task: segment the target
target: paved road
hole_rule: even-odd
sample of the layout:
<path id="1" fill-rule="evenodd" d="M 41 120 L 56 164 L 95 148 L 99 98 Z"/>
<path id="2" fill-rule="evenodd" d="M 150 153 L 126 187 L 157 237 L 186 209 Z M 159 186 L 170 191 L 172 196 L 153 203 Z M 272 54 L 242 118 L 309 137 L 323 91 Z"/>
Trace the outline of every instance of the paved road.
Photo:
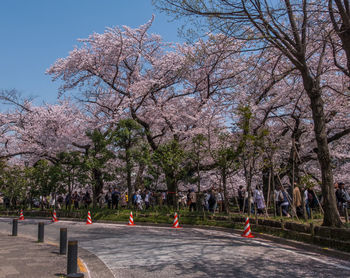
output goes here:
<path id="1" fill-rule="evenodd" d="M 350 262 L 327 257 L 322 255 L 275 243 L 267 240 L 242 238 L 238 235 L 224 232 L 191 228 L 177 229 L 158 227 L 152 227 L 138 226 L 130 227 L 126 225 L 102 224 L 85 225 L 84 223 L 65 222 L 51 223 L 47 220 L 45 228 L 45 237 L 53 241 L 58 241 L 59 235 L 59 227 L 68 227 L 69 238 L 79 240 L 79 245 L 98 256 L 107 266 L 115 277 L 136 277 L 248 277 L 350 277 Z M 37 237 L 37 220 L 26 220 L 19 223 L 19 233 L 31 237 Z M 0 218 L 0 231 L 11 231 L 10 219 Z"/>

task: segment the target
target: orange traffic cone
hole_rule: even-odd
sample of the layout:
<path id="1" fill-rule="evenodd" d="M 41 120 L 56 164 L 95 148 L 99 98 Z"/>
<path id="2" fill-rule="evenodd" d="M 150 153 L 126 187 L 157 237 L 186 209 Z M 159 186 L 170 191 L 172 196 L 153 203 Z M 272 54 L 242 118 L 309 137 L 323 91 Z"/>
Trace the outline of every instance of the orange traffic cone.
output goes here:
<path id="1" fill-rule="evenodd" d="M 244 237 L 249 238 L 254 238 L 254 237 L 251 233 L 250 225 L 249 223 L 249 219 L 247 216 L 245 223 L 244 231 L 242 235 L 240 236 Z"/>
<path id="2" fill-rule="evenodd" d="M 56 217 L 56 212 L 54 209 L 52 217 L 52 222 L 58 222 L 57 215 Z"/>
<path id="3" fill-rule="evenodd" d="M 20 214 L 19 220 L 24 220 L 23 209 L 21 209 Z"/>
<path id="4" fill-rule="evenodd" d="M 88 212 L 87 220 L 86 224 L 92 224 L 91 215 L 89 210 Z"/>
<path id="5" fill-rule="evenodd" d="M 176 228 L 181 228 L 179 225 L 178 216 L 176 212 L 175 211 L 174 218 L 173 226 L 171 227 Z"/>
<path id="6" fill-rule="evenodd" d="M 131 211 L 130 213 L 128 225 L 131 226 L 135 225 L 133 220 L 133 216 Z"/>

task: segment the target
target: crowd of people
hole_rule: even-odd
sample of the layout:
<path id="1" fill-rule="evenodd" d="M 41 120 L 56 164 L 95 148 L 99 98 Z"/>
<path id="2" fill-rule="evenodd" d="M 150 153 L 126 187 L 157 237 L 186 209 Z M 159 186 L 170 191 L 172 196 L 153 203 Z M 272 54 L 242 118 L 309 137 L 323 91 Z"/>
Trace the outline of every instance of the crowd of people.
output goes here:
<path id="1" fill-rule="evenodd" d="M 287 185 L 278 185 L 274 191 L 273 200 L 277 216 L 278 215 L 291 217 L 291 214 L 301 217 L 306 216 L 310 219 L 311 217 L 311 210 L 318 208 L 322 211 L 323 200 L 322 195 L 317 195 L 312 187 L 303 187 L 295 183 L 293 188 Z M 247 212 L 249 209 L 249 201 L 250 205 L 251 213 L 255 213 L 255 209 L 258 214 L 262 214 L 267 213 L 265 200 L 263 192 L 259 185 L 253 190 L 251 190 L 250 198 L 247 190 L 240 186 L 238 190 L 238 200 L 240 212 Z M 350 205 L 350 194 L 345 188 L 345 183 L 340 182 L 335 184 L 335 195 L 338 209 L 340 214 L 344 215 L 346 210 Z"/>
<path id="2" fill-rule="evenodd" d="M 250 191 L 250 195 L 249 197 L 249 193 L 243 186 L 239 186 L 238 191 L 238 200 L 239 208 L 240 212 L 245 213 L 249 211 L 249 204 L 250 206 L 251 213 L 255 213 L 255 209 L 257 213 L 258 214 L 262 214 L 266 213 L 266 205 L 264 195 L 260 185 L 257 185 L 254 191 L 252 190 Z"/>
<path id="3" fill-rule="evenodd" d="M 180 191 L 176 193 L 164 191 L 158 191 L 154 192 L 149 190 L 145 190 L 143 191 L 139 190 L 134 193 L 132 197 L 132 203 L 136 209 L 141 210 L 148 209 L 151 207 L 159 206 L 160 207 L 168 205 L 168 194 L 176 194 L 177 204 L 179 208 L 188 208 L 189 211 L 200 211 L 202 210 L 212 212 L 218 211 L 220 212 L 224 210 L 224 199 L 221 190 L 216 190 L 213 188 L 200 193 L 196 193 L 194 189 L 190 189 L 186 192 Z"/>
<path id="4" fill-rule="evenodd" d="M 187 208 L 191 211 L 195 211 L 202 210 L 210 212 L 218 211 L 219 212 L 224 211 L 225 207 L 224 201 L 224 197 L 221 191 L 212 188 L 198 194 L 194 189 L 190 189 L 186 192 L 177 192 L 176 195 L 179 208 Z M 137 210 L 146 210 L 158 206 L 158 207 L 167 206 L 169 194 L 173 194 L 166 191 L 153 191 L 145 189 L 146 190 L 137 190 L 131 197 L 132 206 Z M 71 207 L 75 209 L 83 208 L 87 208 L 91 205 L 92 201 L 91 195 L 89 191 L 83 192 L 74 191 L 72 194 L 60 195 L 56 198 L 56 203 L 48 201 L 46 196 L 44 203 L 46 207 L 50 207 L 55 206 L 59 208 L 64 208 L 68 209 Z M 127 206 L 129 198 L 126 192 L 121 193 L 115 188 L 109 188 L 108 191 L 98 196 L 97 201 L 99 207 L 102 208 L 114 209 L 123 208 Z"/>
<path id="5" fill-rule="evenodd" d="M 159 191 L 143 190 L 137 190 L 131 197 L 131 203 L 136 210 L 147 210 L 156 206 L 160 207 L 168 205 L 168 194 L 175 194 L 179 208 L 188 208 L 189 211 L 195 211 L 222 212 L 227 210 L 226 205 L 238 203 L 240 213 L 247 213 L 250 209 L 251 213 L 264 214 L 268 214 L 267 205 L 262 187 L 258 185 L 255 189 L 248 192 L 243 186 L 239 186 L 237 194 L 230 199 L 231 202 L 225 202 L 223 192 L 219 189 L 211 188 L 199 193 L 192 189 L 188 189 L 188 191 L 170 192 L 158 190 Z M 299 217 L 306 216 L 311 219 L 311 209 L 319 208 L 321 211 L 323 202 L 322 197 L 317 195 L 312 187 L 303 187 L 295 183 L 293 187 L 285 185 L 281 185 L 277 186 L 270 200 L 269 204 L 273 204 L 277 215 L 289 217 L 296 215 Z M 92 195 L 89 190 L 84 191 L 74 191 L 65 195 L 61 194 L 54 196 L 51 195 L 32 200 L 31 206 L 37 207 L 50 208 L 54 207 L 59 209 L 64 208 L 68 209 L 73 208 L 75 209 L 88 208 L 92 205 Z M 107 192 L 101 193 L 97 198 L 98 207 L 102 208 L 115 209 L 127 207 L 129 199 L 127 192 L 121 192 L 116 188 L 109 188 Z M 350 194 L 345 188 L 345 184 L 341 182 L 335 184 L 335 195 L 338 209 L 340 214 L 344 215 L 346 210 L 350 204 Z M 6 209 L 10 209 L 10 198 L 0 195 L 0 200 Z"/>

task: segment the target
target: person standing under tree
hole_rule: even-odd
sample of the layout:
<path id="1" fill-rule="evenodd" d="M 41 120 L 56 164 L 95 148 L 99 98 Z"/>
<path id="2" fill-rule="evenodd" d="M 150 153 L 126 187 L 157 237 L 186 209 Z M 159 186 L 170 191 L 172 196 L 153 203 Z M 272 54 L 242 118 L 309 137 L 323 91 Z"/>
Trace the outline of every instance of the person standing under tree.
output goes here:
<path id="1" fill-rule="evenodd" d="M 92 201 L 90 195 L 89 191 L 87 190 L 83 197 L 83 202 L 86 210 L 87 208 L 88 210 L 88 208 Z"/>
<path id="2" fill-rule="evenodd" d="M 167 195 L 166 191 L 164 191 L 161 193 L 162 203 L 164 206 L 167 205 Z"/>
<path id="3" fill-rule="evenodd" d="M 302 216 L 303 214 L 302 204 L 301 199 L 301 195 L 299 186 L 295 183 L 294 185 L 293 194 L 293 205 L 296 209 L 297 216 Z"/>
<path id="4" fill-rule="evenodd" d="M 260 185 L 257 185 L 255 190 L 254 193 L 254 203 L 256 204 L 257 208 L 257 213 L 260 214 L 264 214 L 265 204 L 264 196 Z"/>
<path id="5" fill-rule="evenodd" d="M 345 214 L 345 209 L 347 209 L 347 204 L 350 200 L 349 199 L 349 195 L 346 191 L 345 189 L 345 185 L 343 182 L 339 182 L 338 184 L 338 188 L 336 192 L 336 196 L 338 203 L 338 207 L 339 213 L 344 214 Z"/>
<path id="6" fill-rule="evenodd" d="M 195 211 L 196 209 L 196 204 L 197 200 L 196 193 L 195 194 L 194 189 L 191 189 L 191 191 L 189 195 L 191 201 L 189 209 L 189 211 Z"/>
<path id="7" fill-rule="evenodd" d="M 144 201 L 145 201 L 145 207 L 147 210 L 150 206 L 151 193 L 148 191 L 150 190 L 146 190 Z"/>
<path id="8" fill-rule="evenodd" d="M 288 193 L 282 185 L 281 192 L 283 199 L 281 197 L 282 202 L 280 206 L 282 210 L 283 215 L 289 217 L 290 217 L 290 215 L 288 211 L 289 211 L 289 204 L 290 206 L 289 199 L 291 199 L 287 197 L 289 197 Z"/>
<path id="9" fill-rule="evenodd" d="M 77 192 L 75 191 L 74 190 L 71 200 L 72 198 L 73 204 L 75 209 L 78 209 L 79 207 L 79 197 Z"/>
<path id="10" fill-rule="evenodd" d="M 108 209 L 111 209 L 112 203 L 112 191 L 110 187 L 109 189 L 105 196 L 105 200 L 108 206 Z"/>
<path id="11" fill-rule="evenodd" d="M 242 185 L 240 185 L 238 191 L 238 196 L 239 208 L 239 212 L 243 212 L 244 201 L 245 191 L 246 190 L 244 190 Z"/>
<path id="12" fill-rule="evenodd" d="M 219 189 L 217 195 L 217 203 L 219 208 L 219 212 L 222 212 L 224 208 L 223 205 L 223 195 L 221 189 Z"/>
<path id="13" fill-rule="evenodd" d="M 212 188 L 209 193 L 208 206 L 209 204 L 209 211 L 213 213 L 215 212 L 217 204 L 215 191 L 214 188 Z"/>
<path id="14" fill-rule="evenodd" d="M 112 209 L 118 209 L 119 201 L 120 197 L 120 193 L 114 188 L 112 192 Z"/>

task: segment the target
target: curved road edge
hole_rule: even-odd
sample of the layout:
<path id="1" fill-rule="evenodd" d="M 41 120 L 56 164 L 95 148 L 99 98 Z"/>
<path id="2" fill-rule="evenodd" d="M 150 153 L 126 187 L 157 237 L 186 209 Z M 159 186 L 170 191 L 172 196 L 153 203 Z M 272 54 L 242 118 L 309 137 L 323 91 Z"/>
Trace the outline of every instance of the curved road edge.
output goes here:
<path id="1" fill-rule="evenodd" d="M 329 248 L 324 248 L 316 245 L 275 236 L 269 234 L 255 233 L 252 231 L 253 235 L 258 239 L 273 241 L 278 244 L 290 246 L 302 250 L 343 260 L 347 260 L 350 261 L 350 253 L 345 252 Z M 114 277 L 110 269 L 95 255 L 89 251 L 79 246 L 80 257 L 87 265 L 91 275 L 91 277 L 96 277 L 93 275 L 98 275 L 97 277 L 107 278 Z M 238 235 L 242 234 L 242 231 L 234 229 L 219 227 L 195 225 L 189 225 L 183 224 L 182 228 L 198 229 L 219 231 L 231 234 L 233 233 Z M 136 226 L 153 227 L 164 227 L 171 228 L 171 225 L 145 222 L 137 222 Z M 93 222 L 95 223 L 115 225 L 125 224 L 124 222 L 96 220 Z M 60 221 L 77 222 L 84 222 L 86 220 L 70 218 L 60 218 Z M 44 220 L 48 220 L 47 218 L 33 217 L 30 219 L 37 220 L 41 219 Z M 14 218 L 7 216 L 0 216 L 0 218 Z"/>
<path id="2" fill-rule="evenodd" d="M 294 240 L 284 238 L 264 233 L 255 233 L 253 230 L 252 233 L 257 239 L 262 239 L 269 240 L 282 245 L 286 245 L 307 251 L 308 252 L 312 252 L 331 257 L 339 259 L 346 260 L 350 261 L 350 253 L 345 252 L 338 250 L 330 248 L 325 248 L 317 245 Z M 184 224 L 180 226 L 183 228 L 199 229 L 219 231 L 229 233 L 233 233 L 241 235 L 243 231 L 235 229 L 228 228 L 222 227 L 209 226 L 199 225 L 190 225 Z M 139 226 L 152 227 L 172 227 L 169 224 L 144 222 L 139 222 L 135 224 Z M 114 224 L 118 225 L 122 224 L 126 224 L 125 222 L 113 221 L 95 220 L 94 223 L 109 224 Z M 81 219 L 63 218 L 59 218 L 63 221 L 73 221 L 84 222 L 86 221 Z"/>
<path id="3" fill-rule="evenodd" d="M 79 250 L 79 256 L 87 266 L 87 270 L 88 274 L 91 278 L 97 277 L 102 278 L 114 278 L 114 276 L 111 271 L 105 264 L 105 263 L 100 260 L 96 255 L 85 249 L 80 247 Z"/>

